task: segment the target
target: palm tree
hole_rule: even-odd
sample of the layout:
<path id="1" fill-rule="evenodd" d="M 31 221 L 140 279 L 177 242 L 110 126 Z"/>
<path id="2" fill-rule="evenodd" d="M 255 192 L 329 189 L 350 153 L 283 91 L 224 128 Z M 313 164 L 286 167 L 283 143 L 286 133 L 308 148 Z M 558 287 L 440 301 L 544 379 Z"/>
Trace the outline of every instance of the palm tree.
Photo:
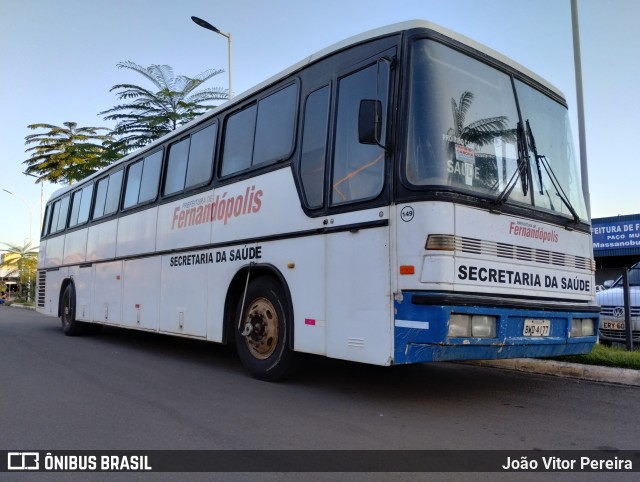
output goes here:
<path id="1" fill-rule="evenodd" d="M 468 91 L 463 91 L 458 102 L 453 97 L 451 101 L 453 120 L 453 127 L 449 129 L 447 134 L 455 141 L 450 143 L 450 159 L 456 159 L 454 152 L 455 144 L 464 143 L 474 148 L 474 164 L 479 169 L 478 180 L 473 183 L 494 190 L 498 185 L 497 179 L 499 175 L 496 157 L 491 154 L 483 153 L 479 148 L 494 141 L 497 137 L 507 142 L 516 140 L 516 129 L 509 128 L 509 118 L 505 116 L 483 118 L 465 125 L 467 114 L 473 102 L 474 94 Z M 506 173 L 506 164 L 502 169 Z M 460 176 L 455 173 L 450 176 Z"/>
<path id="2" fill-rule="evenodd" d="M 112 87 L 109 91 L 116 91 L 117 99 L 130 101 L 102 112 L 99 115 L 108 114 L 103 119 L 117 121 L 116 127 L 111 133 L 118 138 L 118 147 L 126 152 L 139 148 L 164 135 L 198 116 L 214 106 L 205 103 L 214 100 L 224 100 L 228 98 L 228 92 L 220 88 L 210 88 L 196 91 L 204 82 L 225 71 L 210 69 L 192 78 L 183 75 L 175 76 L 172 68 L 167 65 L 154 65 L 143 67 L 131 61 L 117 63 L 118 68 L 126 68 L 140 74 L 152 83 L 157 90 L 153 91 L 134 84 L 119 84 Z"/>
<path id="3" fill-rule="evenodd" d="M 100 135 L 99 131 L 108 131 L 108 128 L 90 127 L 78 127 L 76 122 L 64 122 L 62 127 L 50 124 L 41 123 L 28 125 L 28 129 L 46 129 L 48 131 L 25 136 L 25 145 L 37 144 L 25 150 L 32 153 L 31 157 L 22 163 L 29 165 L 25 173 L 38 176 L 37 182 L 51 181 L 70 184 L 111 163 L 113 159 L 106 156 L 107 146 L 111 139 L 110 135 Z M 99 140 L 101 144 L 94 143 Z"/>
<path id="4" fill-rule="evenodd" d="M 4 277 L 18 277 L 21 286 L 27 286 L 27 300 L 30 300 L 35 285 L 38 255 L 38 251 L 37 247 L 32 247 L 30 242 L 21 246 L 8 243 L 1 243 L 6 246 L 5 253 L 0 263 L 0 267 L 5 270 Z"/>
<path id="5" fill-rule="evenodd" d="M 458 103 L 453 97 L 451 100 L 453 115 L 454 127 L 449 129 L 448 135 L 454 136 L 467 142 L 481 146 L 493 141 L 495 137 L 515 138 L 515 130 L 508 128 L 508 118 L 505 116 L 492 117 L 479 120 L 465 126 L 466 116 L 468 111 L 473 101 L 474 97 L 473 93 L 465 90 L 461 95 Z"/>

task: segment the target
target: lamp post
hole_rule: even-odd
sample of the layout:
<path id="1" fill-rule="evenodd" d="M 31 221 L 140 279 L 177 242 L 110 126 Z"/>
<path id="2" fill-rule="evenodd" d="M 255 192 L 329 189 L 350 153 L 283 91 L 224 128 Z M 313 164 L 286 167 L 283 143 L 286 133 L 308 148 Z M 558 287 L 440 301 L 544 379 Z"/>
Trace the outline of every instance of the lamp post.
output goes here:
<path id="1" fill-rule="evenodd" d="M 232 38 L 231 33 L 226 33 L 221 31 L 217 28 L 206 21 L 195 16 L 191 16 L 192 21 L 201 27 L 210 30 L 223 36 L 227 38 L 228 42 L 228 63 L 229 67 L 228 69 L 229 95 L 229 99 L 233 98 L 232 97 Z"/>
<path id="2" fill-rule="evenodd" d="M 32 211 L 30 207 L 26 201 L 16 194 L 8 190 L 3 188 L 2 190 L 7 193 L 16 197 L 26 206 L 29 212 L 29 245 L 31 245 L 32 239 Z"/>

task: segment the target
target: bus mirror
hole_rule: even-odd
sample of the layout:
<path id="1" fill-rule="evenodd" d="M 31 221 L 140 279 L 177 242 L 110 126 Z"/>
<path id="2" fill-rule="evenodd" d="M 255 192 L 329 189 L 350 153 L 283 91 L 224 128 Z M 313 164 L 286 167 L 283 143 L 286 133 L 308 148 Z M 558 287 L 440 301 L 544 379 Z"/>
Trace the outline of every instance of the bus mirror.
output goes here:
<path id="1" fill-rule="evenodd" d="M 359 142 L 363 144 L 369 144 L 380 145 L 381 129 L 382 124 L 381 120 L 382 114 L 382 108 L 380 100 L 367 100 L 365 99 L 360 102 L 358 122 L 358 126 Z"/>

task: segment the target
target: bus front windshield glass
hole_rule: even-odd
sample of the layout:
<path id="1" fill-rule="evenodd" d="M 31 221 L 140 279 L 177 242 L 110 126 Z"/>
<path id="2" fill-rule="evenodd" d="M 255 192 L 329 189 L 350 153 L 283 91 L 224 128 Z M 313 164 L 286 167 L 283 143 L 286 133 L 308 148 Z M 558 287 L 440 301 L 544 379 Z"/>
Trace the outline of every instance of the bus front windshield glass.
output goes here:
<path id="1" fill-rule="evenodd" d="M 518 114 L 513 84 L 510 76 L 486 64 L 433 40 L 423 39 L 415 42 L 411 52 L 410 99 L 405 177 L 410 184 L 420 187 L 461 191 L 507 203 L 525 205 L 575 218 L 586 219 L 586 211 L 565 107 L 524 83 L 515 81 L 522 119 Z"/>

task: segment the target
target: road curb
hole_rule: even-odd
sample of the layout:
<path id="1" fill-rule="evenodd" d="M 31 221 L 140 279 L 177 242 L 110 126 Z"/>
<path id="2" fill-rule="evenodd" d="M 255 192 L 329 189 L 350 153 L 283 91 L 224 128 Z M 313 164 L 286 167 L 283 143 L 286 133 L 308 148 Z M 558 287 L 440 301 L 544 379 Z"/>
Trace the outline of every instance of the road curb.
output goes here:
<path id="1" fill-rule="evenodd" d="M 475 365 L 530 372 L 563 377 L 573 378 L 632 386 L 640 386 L 640 370 L 597 366 L 548 360 L 530 359 L 509 359 L 507 360 L 484 360 L 468 362 Z"/>

